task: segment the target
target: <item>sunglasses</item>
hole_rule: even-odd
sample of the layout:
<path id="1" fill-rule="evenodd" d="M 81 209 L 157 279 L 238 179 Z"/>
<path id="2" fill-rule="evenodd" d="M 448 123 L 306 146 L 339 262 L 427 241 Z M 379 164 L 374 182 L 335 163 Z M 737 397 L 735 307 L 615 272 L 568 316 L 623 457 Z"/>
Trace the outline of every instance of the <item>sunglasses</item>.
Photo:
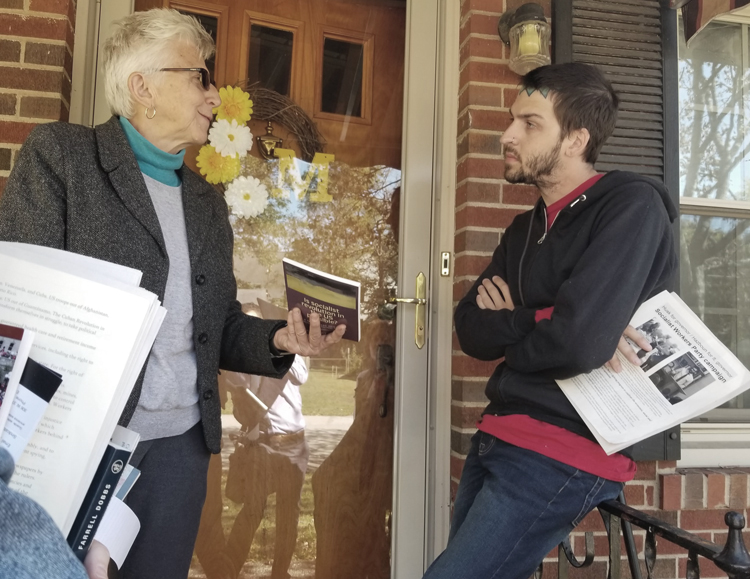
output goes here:
<path id="1" fill-rule="evenodd" d="M 182 71 L 199 72 L 201 76 L 201 83 L 204 90 L 207 91 L 209 90 L 211 84 L 210 73 L 206 68 L 162 68 L 158 71 Z"/>

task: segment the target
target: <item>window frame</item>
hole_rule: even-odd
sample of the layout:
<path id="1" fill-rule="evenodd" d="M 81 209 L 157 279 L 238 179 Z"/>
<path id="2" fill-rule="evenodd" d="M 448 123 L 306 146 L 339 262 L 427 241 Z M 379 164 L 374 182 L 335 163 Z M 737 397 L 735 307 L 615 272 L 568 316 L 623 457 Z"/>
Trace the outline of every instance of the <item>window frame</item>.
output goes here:
<path id="1" fill-rule="evenodd" d="M 217 87 L 224 85 L 226 80 L 227 62 L 227 45 L 229 37 L 229 33 L 228 29 L 229 23 L 229 7 L 201 2 L 196 0 L 165 0 L 163 6 L 197 15 L 209 16 L 217 19 L 217 31 L 215 61 L 215 69 L 211 81 Z"/>
<path id="2" fill-rule="evenodd" d="M 367 33 L 359 33 L 328 26 L 319 26 L 316 35 L 315 92 L 314 118 L 323 120 L 368 125 L 372 125 L 372 109 L 374 74 L 374 35 Z M 361 44 L 363 49 L 362 91 L 361 110 L 361 116 L 357 117 L 327 112 L 322 111 L 322 83 L 324 55 L 324 45 L 327 38 L 355 44 Z"/>
<path id="3" fill-rule="evenodd" d="M 681 432 L 681 458 L 677 460 L 677 468 L 722 467 L 750 467 L 750 413 L 747 422 L 730 422 L 709 421 L 709 417 L 699 417 L 696 421 L 683 423 L 680 428 Z M 690 215 L 740 219 L 750 219 L 750 200 L 746 201 L 684 197 L 679 195 L 679 215 Z M 713 21 L 733 23 L 745 25 L 743 29 L 743 66 L 746 71 L 750 70 L 748 59 L 748 38 L 750 34 L 750 16 L 734 15 L 721 15 Z M 679 55 L 676 50 L 675 60 L 667 64 L 676 71 L 679 65 Z M 675 11 L 675 22 L 679 19 Z"/>
<path id="4" fill-rule="evenodd" d="M 239 72 L 243 79 L 247 79 L 247 72 L 249 61 L 250 37 L 252 24 L 285 31 L 291 32 L 293 36 L 292 45 L 292 56 L 289 91 L 289 98 L 296 102 L 301 102 L 300 93 L 302 66 L 302 47 L 304 36 L 304 22 L 267 14 L 255 12 L 250 10 L 244 10 L 239 59 Z"/>

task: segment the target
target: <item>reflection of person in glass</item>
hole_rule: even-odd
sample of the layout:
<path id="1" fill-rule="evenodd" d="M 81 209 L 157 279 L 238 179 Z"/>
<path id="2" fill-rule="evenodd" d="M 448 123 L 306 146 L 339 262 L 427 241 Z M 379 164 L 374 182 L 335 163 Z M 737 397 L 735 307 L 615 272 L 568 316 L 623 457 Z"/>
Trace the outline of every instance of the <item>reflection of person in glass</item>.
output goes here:
<path id="1" fill-rule="evenodd" d="M 316 579 L 348 579 L 364 577 L 371 579 L 385 579 L 390 577 L 390 519 L 392 496 L 393 424 L 393 350 L 395 329 L 392 323 L 377 321 L 364 327 L 368 356 L 357 378 L 354 421 L 338 445 L 312 476 L 314 499 L 314 515 L 317 541 Z"/>
<path id="2" fill-rule="evenodd" d="M 217 382 L 218 368 L 279 377 L 287 372 L 296 354 L 312 355 L 339 341 L 346 327 L 322 337 L 316 315 L 307 334 L 299 310 L 290 313 L 286 322 L 245 317 L 236 298 L 236 282 L 233 271 L 233 236 L 225 200 L 217 191 L 182 163 L 186 147 L 205 143 L 214 108 L 221 107 L 219 92 L 211 83 L 205 61 L 214 53 L 214 42 L 196 19 L 165 8 L 131 14 L 112 25 L 112 34 L 102 48 L 106 96 L 114 117 L 93 129 L 65 123 L 38 124 L 24 143 L 0 201 L 0 239 L 53 247 L 125 265 L 143 272 L 141 286 L 157 295 L 168 311 L 149 357 L 126 404 L 121 421 L 142 435 L 131 461 L 142 473 L 126 500 L 141 522 L 141 529 L 120 572 L 122 579 L 184 579 L 188 573 L 206 491 L 206 476 L 211 452 L 220 452 L 221 420 Z"/>
<path id="3" fill-rule="evenodd" d="M 247 557 L 255 534 L 263 518 L 268 496 L 276 492 L 275 542 L 271 579 L 289 579 L 288 570 L 296 544 L 301 495 L 309 453 L 305 437 L 305 423 L 302 411 L 301 385 L 307 381 L 308 371 L 304 358 L 296 355 L 289 372 L 281 379 L 264 378 L 238 373 L 227 373 L 225 379 L 232 396 L 235 417 L 243 424 L 243 434 L 236 442 L 235 458 L 230 464 L 230 469 L 240 468 L 243 472 L 228 475 L 242 480 L 241 499 L 243 506 L 235 520 L 227 544 L 227 558 L 233 566 L 233 578 L 238 576 Z M 269 408 L 265 413 L 247 392 L 248 388 Z"/>

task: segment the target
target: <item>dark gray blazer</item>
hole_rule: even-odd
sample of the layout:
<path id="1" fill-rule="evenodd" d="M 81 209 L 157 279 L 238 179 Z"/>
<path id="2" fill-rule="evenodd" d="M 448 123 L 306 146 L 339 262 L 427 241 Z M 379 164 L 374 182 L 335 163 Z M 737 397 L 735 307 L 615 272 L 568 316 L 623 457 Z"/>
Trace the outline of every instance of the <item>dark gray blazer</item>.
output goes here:
<path id="1" fill-rule="evenodd" d="M 135 268 L 143 272 L 142 287 L 156 294 L 163 302 L 169 262 L 160 226 L 142 175 L 117 117 L 93 129 L 65 123 L 42 124 L 33 130 L 21 150 L 0 201 L 0 240 L 23 242 L 63 249 Z M 294 357 L 274 358 L 268 340 L 282 323 L 257 319 L 243 314 L 236 298 L 236 285 L 232 265 L 233 235 L 228 219 L 227 205 L 219 193 L 183 164 L 180 173 L 192 276 L 193 319 L 200 409 L 206 444 L 213 453 L 219 452 L 221 435 L 220 402 L 217 389 L 218 368 L 273 377 L 282 377 L 290 367 Z M 144 374 L 143 369 L 123 412 L 121 423 L 127 424 L 137 406 Z"/>

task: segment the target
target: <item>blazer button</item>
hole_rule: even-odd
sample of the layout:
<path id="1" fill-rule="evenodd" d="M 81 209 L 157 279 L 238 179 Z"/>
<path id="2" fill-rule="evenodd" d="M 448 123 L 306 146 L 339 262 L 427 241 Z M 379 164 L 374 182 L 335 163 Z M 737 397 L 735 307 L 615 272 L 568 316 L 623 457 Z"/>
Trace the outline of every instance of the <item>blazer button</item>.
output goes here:
<path id="1" fill-rule="evenodd" d="M 197 285 L 203 285 L 205 282 L 205 276 L 202 274 L 200 274 L 195 277 L 195 281 Z"/>
<path id="2" fill-rule="evenodd" d="M 204 344 L 208 341 L 208 337 L 206 333 L 201 333 L 198 337 L 198 339 L 199 343 Z"/>
<path id="3" fill-rule="evenodd" d="M 204 400 L 210 400 L 213 396 L 213 390 L 208 390 L 204 392 L 203 395 Z"/>

